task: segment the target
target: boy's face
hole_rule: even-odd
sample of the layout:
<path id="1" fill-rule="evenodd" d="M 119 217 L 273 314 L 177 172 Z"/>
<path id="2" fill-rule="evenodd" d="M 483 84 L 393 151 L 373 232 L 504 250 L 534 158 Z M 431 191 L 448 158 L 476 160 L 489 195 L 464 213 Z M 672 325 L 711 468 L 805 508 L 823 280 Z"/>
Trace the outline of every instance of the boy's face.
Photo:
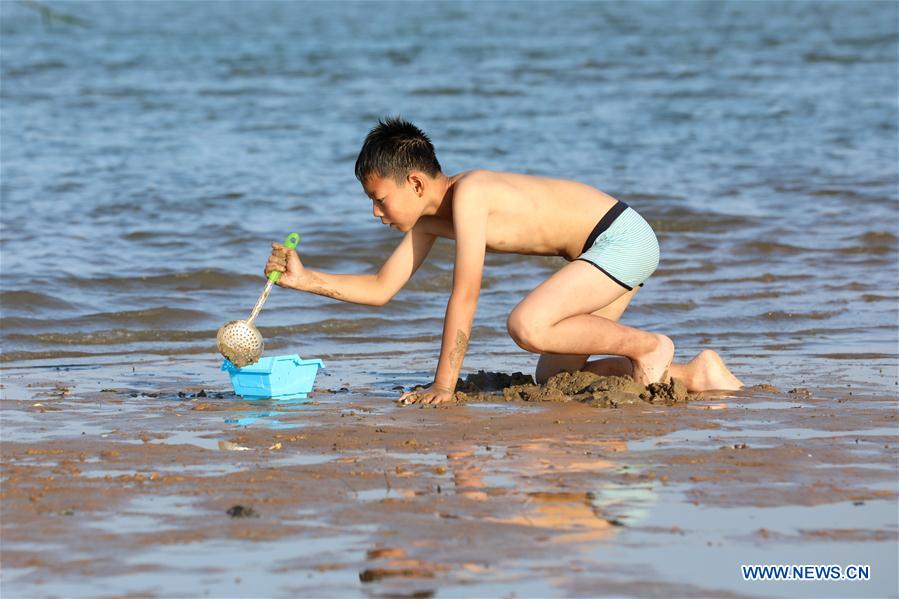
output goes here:
<path id="1" fill-rule="evenodd" d="M 382 223 L 404 232 L 411 230 L 421 215 L 420 180 L 412 173 L 406 180 L 400 183 L 389 177 L 385 178 L 374 175 L 368 176 L 363 184 L 365 192 L 373 202 L 373 217 L 380 219 Z"/>

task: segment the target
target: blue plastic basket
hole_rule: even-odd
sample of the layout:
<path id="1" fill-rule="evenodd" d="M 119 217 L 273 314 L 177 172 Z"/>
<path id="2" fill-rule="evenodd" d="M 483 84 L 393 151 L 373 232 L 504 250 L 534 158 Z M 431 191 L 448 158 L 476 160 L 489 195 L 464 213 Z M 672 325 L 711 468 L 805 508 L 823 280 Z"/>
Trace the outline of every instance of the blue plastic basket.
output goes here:
<path id="1" fill-rule="evenodd" d="M 228 360 L 224 360 L 221 369 L 229 373 L 234 392 L 246 399 L 265 399 L 270 398 L 280 400 L 305 399 L 313 387 L 318 370 L 325 367 L 321 359 L 302 359 L 296 354 L 287 355 L 264 357 L 254 364 L 239 369 Z"/>

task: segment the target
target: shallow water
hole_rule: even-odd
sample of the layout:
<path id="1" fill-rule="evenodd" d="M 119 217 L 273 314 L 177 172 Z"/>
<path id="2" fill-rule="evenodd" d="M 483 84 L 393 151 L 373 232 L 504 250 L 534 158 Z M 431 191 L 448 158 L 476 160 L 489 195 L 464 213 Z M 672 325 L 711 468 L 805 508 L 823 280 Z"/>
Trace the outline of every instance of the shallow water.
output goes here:
<path id="1" fill-rule="evenodd" d="M 376 221 L 351 169 L 361 140 L 380 114 L 403 114 L 431 133 L 446 172 L 482 167 L 578 178 L 629 202 L 655 225 L 663 247 L 661 266 L 624 317 L 631 324 L 668 332 L 685 359 L 703 347 L 715 347 L 750 382 L 813 377 L 820 372 L 893 390 L 896 381 L 897 181 L 897 7 L 890 3 L 683 3 L 649 11 L 638 5 L 599 3 L 434 3 L 419 7 L 413 24 L 403 3 L 102 3 L 53 6 L 86 22 L 88 28 L 41 16 L 23 3 L 4 3 L 2 11 L 2 361 L 140 360 L 149 354 L 215 359 L 214 332 L 223 323 L 248 313 L 260 290 L 268 243 L 295 229 L 302 234 L 301 253 L 309 267 L 338 272 L 371 272 L 400 238 Z M 428 381 L 439 346 L 442 317 L 451 279 L 451 247 L 442 241 L 408 288 L 382 310 L 275 290 L 258 323 L 270 350 L 323 358 L 340 370 L 408 384 Z M 535 362 L 505 335 L 505 316 L 524 295 L 563 263 L 560 259 L 490 255 L 467 369 L 529 370 Z"/>

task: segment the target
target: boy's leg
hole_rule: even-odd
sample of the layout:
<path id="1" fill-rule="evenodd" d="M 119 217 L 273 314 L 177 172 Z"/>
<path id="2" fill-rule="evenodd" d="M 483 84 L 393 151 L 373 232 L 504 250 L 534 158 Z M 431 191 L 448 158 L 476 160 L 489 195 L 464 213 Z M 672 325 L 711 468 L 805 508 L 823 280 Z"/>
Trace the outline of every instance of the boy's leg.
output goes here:
<path id="1" fill-rule="evenodd" d="M 704 349 L 686 364 L 671 363 L 670 375 L 683 381 L 689 391 L 694 392 L 717 390 L 736 390 L 742 388 L 743 384 L 727 367 L 719 355 L 712 350 Z M 633 367 L 630 359 L 623 357 L 607 357 L 589 361 L 589 355 L 541 354 L 535 371 L 535 380 L 541 384 L 560 372 L 586 371 L 605 376 L 633 376 Z M 620 319 L 639 288 L 635 288 L 621 296 L 611 304 L 594 312 L 594 316 L 599 316 L 616 321 Z"/>
<path id="2" fill-rule="evenodd" d="M 535 371 L 535 380 L 541 384 L 559 372 L 572 372 L 585 369 L 589 355 L 569 354 L 541 354 Z M 613 321 L 618 321 L 637 292 L 638 288 L 628 291 L 624 290 L 624 294 L 610 304 L 592 313 Z M 620 366 L 625 368 L 618 368 L 608 373 L 592 370 L 598 374 L 609 375 L 632 375 L 632 366 L 628 358 L 607 358 L 603 361 L 607 364 L 611 361 L 620 362 Z"/>
<path id="3" fill-rule="evenodd" d="M 744 384 L 729 370 L 718 353 L 709 349 L 704 349 L 685 364 L 671 363 L 669 373 L 672 378 L 677 378 L 683 381 L 689 391 L 696 393 L 704 391 L 733 391 L 743 388 Z M 582 370 L 605 376 L 633 376 L 633 366 L 629 358 L 621 357 L 607 357 L 589 361 L 589 356 L 570 356 L 581 360 L 572 370 Z M 608 306 L 592 313 L 618 322 L 639 288 L 635 288 Z M 545 368 L 546 376 L 545 380 L 567 368 L 561 368 L 551 372 L 549 367 L 557 365 L 550 362 Z M 567 366 L 576 362 L 570 359 L 560 361 L 562 366 Z M 542 355 L 538 365 L 539 371 L 541 362 L 546 355 Z M 564 359 L 569 356 L 559 356 Z"/>
<path id="4" fill-rule="evenodd" d="M 674 351 L 673 341 L 663 335 L 629 327 L 593 313 L 608 306 L 629 292 L 593 265 L 583 261 L 575 261 L 562 268 L 528 295 L 510 314 L 508 324 L 509 333 L 520 347 L 536 353 L 591 355 L 600 354 L 625 356 L 634 364 L 634 378 L 643 385 L 665 379 Z"/>

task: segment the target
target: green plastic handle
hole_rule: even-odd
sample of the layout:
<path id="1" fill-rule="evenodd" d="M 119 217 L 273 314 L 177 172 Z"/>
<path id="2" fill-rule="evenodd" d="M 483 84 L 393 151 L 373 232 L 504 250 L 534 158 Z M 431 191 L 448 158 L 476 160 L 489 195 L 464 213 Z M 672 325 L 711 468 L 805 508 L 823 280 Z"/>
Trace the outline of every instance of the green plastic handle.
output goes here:
<path id="1" fill-rule="evenodd" d="M 300 235 L 295 232 L 288 234 L 283 244 L 291 250 L 295 250 L 297 246 L 300 239 Z M 278 271 L 272 271 L 267 278 L 274 283 L 277 283 L 282 273 Z"/>

